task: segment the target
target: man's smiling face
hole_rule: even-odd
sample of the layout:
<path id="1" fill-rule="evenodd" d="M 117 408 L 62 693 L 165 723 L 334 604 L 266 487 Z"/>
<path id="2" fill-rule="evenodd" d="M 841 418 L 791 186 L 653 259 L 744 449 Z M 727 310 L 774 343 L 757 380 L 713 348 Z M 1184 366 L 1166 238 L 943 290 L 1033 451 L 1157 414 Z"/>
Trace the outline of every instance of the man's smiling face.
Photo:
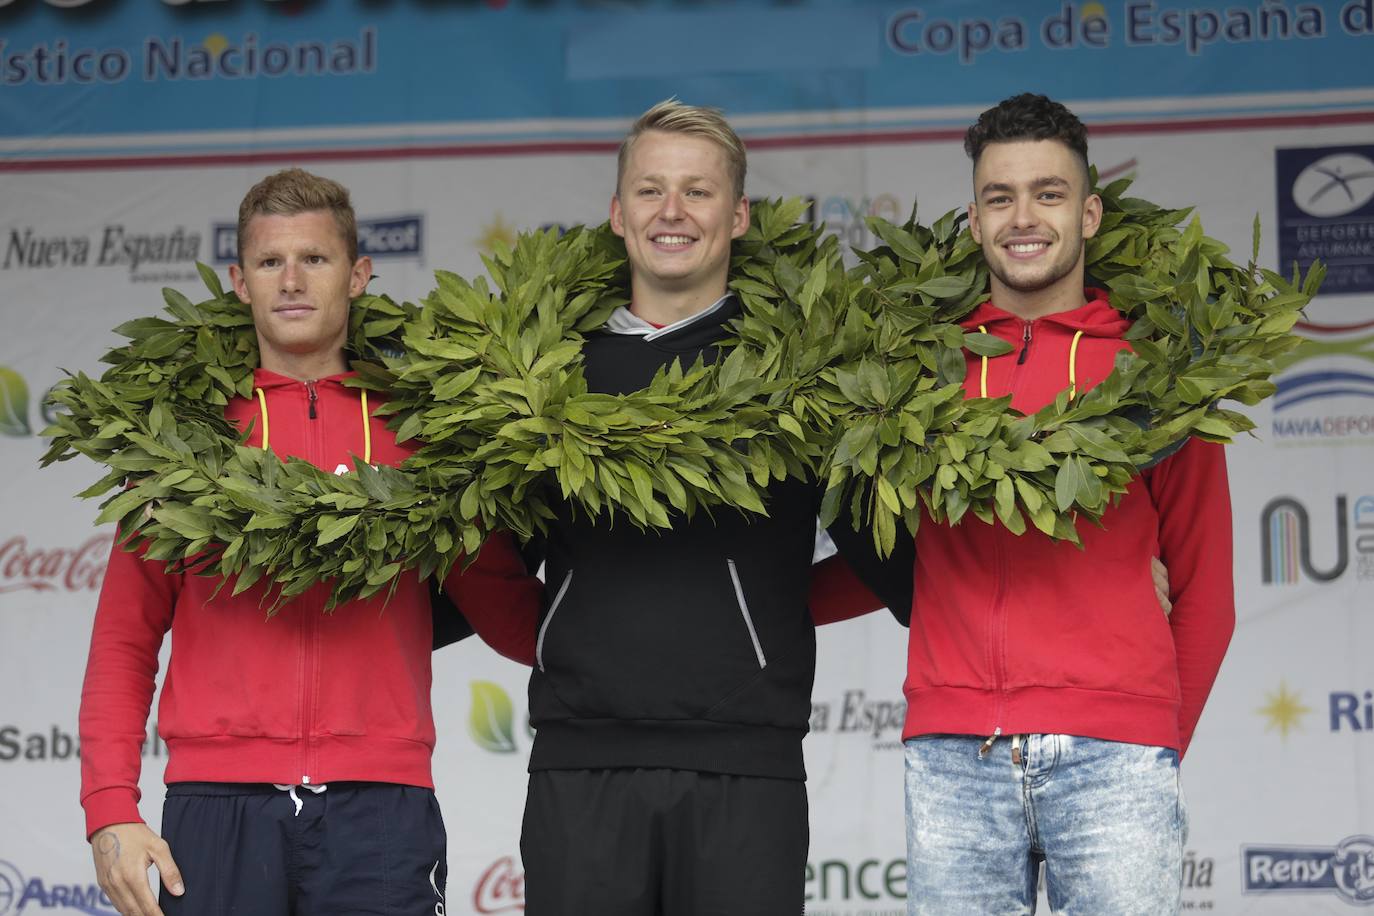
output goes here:
<path id="1" fill-rule="evenodd" d="M 709 139 L 688 134 L 651 130 L 640 135 L 631 146 L 610 213 L 611 228 L 624 239 L 636 290 L 678 293 L 702 290 L 717 296 L 724 294 L 732 241 L 749 228 L 748 201 L 734 196 L 734 184 L 724 149 Z"/>
<path id="2" fill-rule="evenodd" d="M 982 151 L 974 172 L 975 201 L 969 206 L 970 229 L 974 239 L 980 243 L 993 278 L 995 303 L 998 284 L 1015 293 L 1034 294 L 1064 283 L 1082 287 L 1083 240 L 1097 233 L 1103 207 L 1098 196 L 1087 194 L 1085 166 L 1068 146 L 1056 140 L 989 143 Z"/>

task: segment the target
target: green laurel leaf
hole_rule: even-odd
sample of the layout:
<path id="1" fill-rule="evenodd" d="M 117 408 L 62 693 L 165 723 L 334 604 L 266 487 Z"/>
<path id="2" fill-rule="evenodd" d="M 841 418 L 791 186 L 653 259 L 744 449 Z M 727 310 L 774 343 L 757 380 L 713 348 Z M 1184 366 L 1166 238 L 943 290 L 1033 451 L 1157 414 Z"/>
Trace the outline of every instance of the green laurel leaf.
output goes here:
<path id="1" fill-rule="evenodd" d="M 514 738 L 514 714 L 512 702 L 505 690 L 495 683 L 484 681 L 472 681 L 471 686 L 471 708 L 468 720 L 469 734 L 478 745 L 492 753 L 514 753 L 517 749 Z"/>
<path id="2" fill-rule="evenodd" d="M 30 436 L 32 431 L 28 419 L 29 391 L 25 380 L 16 371 L 0 365 L 0 434 L 15 436 Z"/>

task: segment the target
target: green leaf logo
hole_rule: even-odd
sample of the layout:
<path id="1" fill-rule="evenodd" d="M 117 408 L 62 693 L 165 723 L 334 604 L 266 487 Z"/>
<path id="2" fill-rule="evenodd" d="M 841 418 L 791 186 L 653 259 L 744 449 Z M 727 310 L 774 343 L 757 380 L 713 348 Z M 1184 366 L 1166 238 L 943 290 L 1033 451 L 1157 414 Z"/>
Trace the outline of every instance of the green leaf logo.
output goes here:
<path id="1" fill-rule="evenodd" d="M 27 386 L 23 378 L 16 372 L 6 367 L 0 366 L 0 434 L 15 436 L 28 436 L 32 434 L 28 419 L 28 407 L 29 395 Z"/>
<path id="2" fill-rule="evenodd" d="M 498 685 L 487 681 L 471 681 L 472 703 L 468 725 L 470 734 L 475 742 L 486 750 L 496 753 L 513 753 L 517 750 L 514 739 L 513 727 L 514 715 L 512 703 L 507 693 Z"/>

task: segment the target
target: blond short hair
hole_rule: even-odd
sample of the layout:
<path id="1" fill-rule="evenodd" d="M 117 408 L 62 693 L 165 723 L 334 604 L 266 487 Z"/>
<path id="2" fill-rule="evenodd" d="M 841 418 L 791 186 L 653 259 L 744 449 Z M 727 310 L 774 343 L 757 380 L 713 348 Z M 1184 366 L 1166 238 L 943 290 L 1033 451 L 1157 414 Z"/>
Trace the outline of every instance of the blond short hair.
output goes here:
<path id="1" fill-rule="evenodd" d="M 268 176 L 252 187 L 242 201 L 239 209 L 237 228 L 238 237 L 237 244 L 239 262 L 242 266 L 247 229 L 252 218 L 259 215 L 274 215 L 291 216 L 314 211 L 327 211 L 332 215 L 346 245 L 350 263 L 357 260 L 358 245 L 356 219 L 348 190 L 338 182 L 318 176 L 299 168 L 288 168 Z"/>
<path id="2" fill-rule="evenodd" d="M 747 166 L 745 145 L 730 126 L 719 109 L 708 107 L 686 105 L 674 99 L 668 99 L 653 106 L 637 119 L 621 144 L 618 155 L 617 190 L 623 177 L 630 150 L 639 136 L 647 131 L 657 131 L 702 137 L 718 145 L 726 154 L 727 165 L 733 182 L 733 194 L 736 199 L 743 197 Z"/>

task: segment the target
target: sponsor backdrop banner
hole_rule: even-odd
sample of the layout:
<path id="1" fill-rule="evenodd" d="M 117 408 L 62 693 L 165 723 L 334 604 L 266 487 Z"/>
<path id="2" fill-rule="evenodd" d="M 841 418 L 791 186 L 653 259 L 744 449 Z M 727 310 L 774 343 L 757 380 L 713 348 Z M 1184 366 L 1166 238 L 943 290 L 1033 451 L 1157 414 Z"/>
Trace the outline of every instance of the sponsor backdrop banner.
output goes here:
<path id="1" fill-rule="evenodd" d="M 1246 256 L 1255 214 L 1264 222 L 1263 262 L 1287 270 L 1319 258 L 1331 267 L 1326 288 L 1299 329 L 1306 342 L 1283 365 L 1276 396 L 1253 411 L 1257 432 L 1230 449 L 1238 631 L 1182 773 L 1192 822 L 1185 867 L 1184 909 L 1225 913 L 1348 913 L 1374 902 L 1374 249 L 1374 8 L 1369 0 L 1314 3 L 1149 2 L 674 3 L 662 2 L 306 3 L 284 0 L 0 0 L 0 575 L 0 915 L 112 911 L 95 886 L 79 808 L 76 713 L 90 625 L 111 533 L 91 527 L 95 506 L 71 497 L 99 475 L 82 460 L 39 473 L 46 391 L 68 370 L 95 371 L 117 323 L 159 309 L 163 285 L 198 295 L 197 259 L 223 270 L 233 256 L 236 207 L 247 186 L 273 167 L 301 163 L 353 188 L 363 247 L 376 260 L 375 290 L 410 299 L 426 293 L 435 268 L 480 272 L 479 254 L 523 229 L 603 220 L 613 183 L 615 142 L 634 114 L 666 95 L 726 107 L 751 146 L 750 196 L 807 195 L 812 217 L 854 247 L 872 244 L 865 217 L 903 218 L 918 200 L 927 219 L 967 202 L 969 168 L 958 139 L 976 111 L 1017 90 L 1043 90 L 1070 102 L 1093 128 L 1093 160 L 1105 176 L 1134 175 L 1138 194 L 1171 205 L 1197 204 L 1208 230 Z M 807 912 L 820 916 L 871 916 L 905 911 L 900 733 L 906 631 L 878 615 L 823 630 L 807 757 L 813 817 Z M 530 743 L 523 671 L 470 640 L 436 655 L 437 775 L 451 843 L 447 914 L 518 913 L 524 906 L 518 835 Z M 144 756 L 144 816 L 158 822 L 165 751 L 151 721 Z"/>

